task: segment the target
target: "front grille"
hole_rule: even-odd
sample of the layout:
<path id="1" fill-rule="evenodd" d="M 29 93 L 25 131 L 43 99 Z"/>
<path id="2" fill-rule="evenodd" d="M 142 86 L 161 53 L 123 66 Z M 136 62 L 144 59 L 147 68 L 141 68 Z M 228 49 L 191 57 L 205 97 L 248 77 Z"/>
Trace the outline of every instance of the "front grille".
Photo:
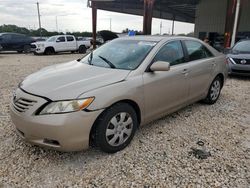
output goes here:
<path id="1" fill-rule="evenodd" d="M 35 44 L 31 44 L 31 48 L 36 48 L 36 45 Z"/>
<path id="2" fill-rule="evenodd" d="M 17 111 L 21 113 L 25 112 L 32 106 L 36 103 L 38 102 L 33 100 L 22 98 L 20 98 L 16 100 L 14 98 L 13 102 L 13 106 L 15 109 Z"/>
<path id="3" fill-rule="evenodd" d="M 246 65 L 250 65 L 250 59 L 241 59 L 233 58 L 234 62 L 237 64 Z M 242 61 L 245 61 L 247 63 L 242 63 Z"/>
<path id="4" fill-rule="evenodd" d="M 240 70 L 232 69 L 232 72 L 237 73 L 242 73 L 245 74 L 243 73 L 250 74 L 250 70 Z"/>

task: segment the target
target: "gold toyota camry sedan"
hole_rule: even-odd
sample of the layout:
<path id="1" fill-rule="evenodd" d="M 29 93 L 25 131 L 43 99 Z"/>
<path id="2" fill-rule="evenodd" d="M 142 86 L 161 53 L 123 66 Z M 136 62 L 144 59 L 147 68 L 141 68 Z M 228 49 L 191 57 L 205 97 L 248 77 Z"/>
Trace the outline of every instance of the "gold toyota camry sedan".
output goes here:
<path id="1" fill-rule="evenodd" d="M 113 153 L 124 149 L 132 140 L 138 127 L 195 102 L 203 100 L 206 104 L 214 104 L 220 96 L 220 92 L 227 77 L 227 62 L 225 56 L 201 41 L 193 38 L 181 37 L 169 37 L 140 36 L 136 37 L 127 37 L 114 40 L 104 45 L 81 59 L 67 63 L 50 66 L 30 75 L 21 82 L 13 95 L 11 103 L 11 116 L 18 134 L 25 140 L 33 144 L 64 151 L 76 151 L 86 149 L 91 145 L 100 148 L 103 152 Z"/>

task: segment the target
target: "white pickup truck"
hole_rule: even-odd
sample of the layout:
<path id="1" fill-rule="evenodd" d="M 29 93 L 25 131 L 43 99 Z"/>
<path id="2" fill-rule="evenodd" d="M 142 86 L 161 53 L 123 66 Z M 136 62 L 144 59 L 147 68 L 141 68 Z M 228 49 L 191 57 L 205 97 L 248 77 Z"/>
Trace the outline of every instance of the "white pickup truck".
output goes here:
<path id="1" fill-rule="evenodd" d="M 31 44 L 31 49 L 34 53 L 35 54 L 41 54 L 50 55 L 54 54 L 58 52 L 72 52 L 86 53 L 86 50 L 91 46 L 90 41 L 77 41 L 75 37 L 71 35 L 56 35 L 58 36 L 53 36 L 49 38 L 45 41 L 37 42 Z"/>

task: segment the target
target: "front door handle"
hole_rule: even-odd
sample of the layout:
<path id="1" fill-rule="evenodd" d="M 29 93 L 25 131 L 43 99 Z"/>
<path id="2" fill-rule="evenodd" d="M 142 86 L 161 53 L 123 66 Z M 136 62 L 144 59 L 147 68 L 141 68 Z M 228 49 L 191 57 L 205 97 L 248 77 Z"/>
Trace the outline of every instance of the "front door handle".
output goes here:
<path id="1" fill-rule="evenodd" d="M 187 75 L 188 73 L 188 69 L 183 69 L 182 74 L 183 74 Z"/>

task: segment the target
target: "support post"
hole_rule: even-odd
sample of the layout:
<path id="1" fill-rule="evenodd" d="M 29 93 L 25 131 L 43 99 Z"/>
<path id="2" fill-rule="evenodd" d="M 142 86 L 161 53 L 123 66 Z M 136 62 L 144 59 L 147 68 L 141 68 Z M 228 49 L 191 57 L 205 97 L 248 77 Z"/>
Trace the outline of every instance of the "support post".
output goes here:
<path id="1" fill-rule="evenodd" d="M 155 0 L 144 0 L 144 11 L 143 26 L 143 33 L 146 35 L 151 35 L 152 25 L 153 9 L 153 5 L 154 7 Z"/>
<path id="2" fill-rule="evenodd" d="M 241 4 L 241 0 L 237 0 L 237 4 L 236 9 L 235 17 L 233 30 L 231 42 L 231 47 L 233 47 L 235 43 L 237 34 L 237 30 L 239 18 L 240 8 Z"/>
<path id="3" fill-rule="evenodd" d="M 97 48 L 96 47 L 96 41 L 97 25 L 97 12 L 96 3 L 95 1 L 91 1 L 92 13 L 92 33 L 93 41 L 92 39 L 93 43 L 93 49 Z"/>
<path id="4" fill-rule="evenodd" d="M 227 11 L 226 21 L 225 30 L 224 43 L 224 47 L 226 48 L 230 47 L 231 43 L 232 36 L 234 24 L 235 17 L 236 7 L 237 0 L 228 0 Z"/>

